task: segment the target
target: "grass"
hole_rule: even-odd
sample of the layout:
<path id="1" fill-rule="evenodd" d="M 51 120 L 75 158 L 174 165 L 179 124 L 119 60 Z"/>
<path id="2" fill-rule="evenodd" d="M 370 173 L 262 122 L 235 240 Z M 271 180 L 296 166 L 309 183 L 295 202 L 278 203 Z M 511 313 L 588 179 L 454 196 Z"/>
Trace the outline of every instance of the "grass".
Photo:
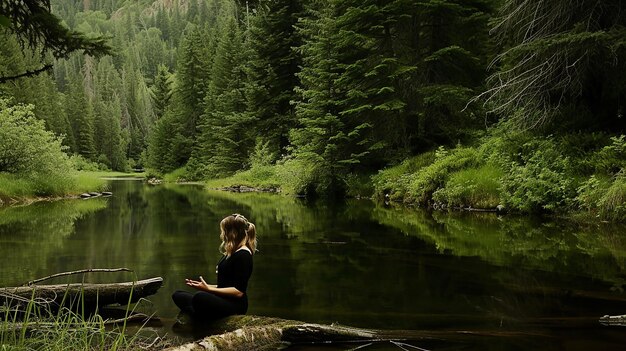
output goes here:
<path id="1" fill-rule="evenodd" d="M 75 312 L 85 306 L 74 306 L 74 308 L 61 307 L 57 312 L 53 313 L 36 303 L 34 297 L 19 307 L 4 305 L 0 306 L 0 350 L 48 350 L 52 351 L 71 350 L 118 350 L 157 349 L 156 341 L 151 343 L 147 337 L 141 333 L 141 328 L 132 335 L 126 333 L 127 324 L 125 320 L 119 324 L 110 325 L 97 313 L 85 316 L 85 313 Z M 132 311 L 128 307 L 125 315 L 129 316 Z"/>
<path id="2" fill-rule="evenodd" d="M 492 209 L 500 204 L 501 187 L 500 182 L 503 172 L 497 167 L 493 165 L 485 165 L 481 167 L 465 169 L 452 173 L 449 178 L 444 187 L 434 192 L 433 196 L 433 200 L 454 207 L 464 206 L 465 207 L 470 206 L 474 208 Z"/>
<path id="3" fill-rule="evenodd" d="M 34 199 L 44 197 L 48 198 L 74 196 L 86 192 L 105 190 L 106 181 L 102 177 L 128 176 L 132 174 L 127 173 L 113 172 L 92 172 L 80 171 L 73 174 L 61 176 L 57 175 L 36 175 L 28 177 L 9 173 L 0 173 L 0 202 L 25 202 Z"/>
<path id="4" fill-rule="evenodd" d="M 187 171 L 185 166 L 184 166 L 164 175 L 163 177 L 163 181 L 173 183 L 179 182 L 188 179 L 187 175 Z"/>
<path id="5" fill-rule="evenodd" d="M 280 189 L 282 184 L 277 171 L 278 171 L 277 166 L 258 166 L 248 170 L 237 173 L 230 177 L 218 179 L 207 180 L 205 183 L 208 188 L 224 188 L 238 186 L 243 186 L 260 189 Z"/>

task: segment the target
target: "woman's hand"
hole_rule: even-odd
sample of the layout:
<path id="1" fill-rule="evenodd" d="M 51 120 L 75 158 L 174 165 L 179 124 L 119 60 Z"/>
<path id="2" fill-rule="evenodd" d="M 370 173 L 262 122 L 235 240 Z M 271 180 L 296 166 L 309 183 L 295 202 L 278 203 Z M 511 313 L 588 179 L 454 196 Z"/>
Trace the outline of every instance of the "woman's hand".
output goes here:
<path id="1" fill-rule="evenodd" d="M 185 283 L 189 286 L 199 290 L 204 291 L 218 295 L 226 297 L 230 297 L 239 298 L 243 297 L 244 293 L 233 287 L 219 288 L 215 285 L 210 285 L 205 282 L 202 276 L 200 276 L 198 281 L 189 279 L 185 279 Z"/>
<path id="2" fill-rule="evenodd" d="M 208 284 L 204 280 L 202 276 L 199 277 L 199 281 L 189 279 L 185 279 L 185 283 L 189 286 L 199 290 L 210 292 L 212 286 Z"/>

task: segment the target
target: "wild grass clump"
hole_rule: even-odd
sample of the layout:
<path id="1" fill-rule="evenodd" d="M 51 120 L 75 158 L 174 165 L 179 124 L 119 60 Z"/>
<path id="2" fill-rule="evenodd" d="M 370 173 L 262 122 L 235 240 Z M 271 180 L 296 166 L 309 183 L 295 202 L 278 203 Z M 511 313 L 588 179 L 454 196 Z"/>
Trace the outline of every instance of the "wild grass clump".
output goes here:
<path id="1" fill-rule="evenodd" d="M 0 316 L 4 317 L 0 321 L 0 340 L 1 350 L 45 350 L 50 351 L 81 350 L 130 350 L 145 349 L 148 342 L 137 333 L 131 336 L 125 332 L 126 323 L 110 326 L 100 315 L 96 314 L 86 317 L 64 306 L 55 313 L 50 313 L 46 307 L 40 306 L 38 301 L 33 298 L 19 309 L 12 307 L 0 306 Z"/>
<path id="2" fill-rule="evenodd" d="M 488 209 L 492 209 L 500 204 L 501 192 L 501 187 L 500 180 L 504 173 L 496 166 L 489 164 L 479 167 L 460 170 L 451 174 L 444 187 L 437 190 L 433 193 L 433 200 L 437 203 L 444 204 L 449 207 L 465 207 L 469 206 L 475 208 Z"/>
<path id="3" fill-rule="evenodd" d="M 578 188 L 578 195 L 576 198 L 580 208 L 595 216 L 604 220 L 615 221 L 626 221 L 626 177 L 620 172 L 615 178 L 593 175 Z"/>
<path id="4" fill-rule="evenodd" d="M 614 221 L 622 221 L 626 220 L 626 176 L 621 176 L 616 179 L 603 196 L 599 199 L 598 204 L 599 211 L 601 218 Z"/>
<path id="5" fill-rule="evenodd" d="M 438 189 L 443 187 L 449 176 L 454 172 L 465 168 L 474 167 L 479 165 L 479 161 L 476 149 L 464 147 L 458 147 L 451 150 L 447 150 L 441 147 L 436 151 L 435 160 L 432 164 L 421 169 L 410 177 L 405 202 L 409 202 L 421 204 L 427 204 L 432 198 L 433 193 Z"/>
<path id="6" fill-rule="evenodd" d="M 192 177 L 191 177 L 187 170 L 187 167 L 184 166 L 164 175 L 163 176 L 163 181 L 171 183 L 183 182 L 194 178 Z"/>
<path id="7" fill-rule="evenodd" d="M 372 176 L 372 183 L 374 190 L 374 196 L 381 199 L 387 194 L 392 201 L 402 201 L 408 190 L 409 183 L 412 175 L 427 166 L 431 165 L 435 160 L 435 151 L 430 151 L 408 159 L 398 165 L 381 170 L 376 175 Z"/>
<path id="8" fill-rule="evenodd" d="M 217 179 L 211 179 L 205 181 L 206 186 L 210 188 L 223 188 L 243 186 L 260 189 L 277 189 L 281 187 L 281 183 L 277 177 L 277 166 L 257 166 L 245 171 L 239 172 L 229 177 Z"/>

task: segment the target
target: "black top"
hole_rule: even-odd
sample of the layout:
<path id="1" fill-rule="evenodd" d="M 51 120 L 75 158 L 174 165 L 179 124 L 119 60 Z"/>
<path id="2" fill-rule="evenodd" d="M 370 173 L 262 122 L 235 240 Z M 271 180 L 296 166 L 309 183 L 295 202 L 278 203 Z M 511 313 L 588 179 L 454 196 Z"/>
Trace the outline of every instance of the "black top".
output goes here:
<path id="1" fill-rule="evenodd" d="M 234 287 L 246 295 L 247 285 L 253 269 L 253 262 L 251 253 L 248 250 L 242 249 L 235 252 L 229 257 L 225 255 L 221 258 L 216 268 L 217 270 L 217 288 Z"/>

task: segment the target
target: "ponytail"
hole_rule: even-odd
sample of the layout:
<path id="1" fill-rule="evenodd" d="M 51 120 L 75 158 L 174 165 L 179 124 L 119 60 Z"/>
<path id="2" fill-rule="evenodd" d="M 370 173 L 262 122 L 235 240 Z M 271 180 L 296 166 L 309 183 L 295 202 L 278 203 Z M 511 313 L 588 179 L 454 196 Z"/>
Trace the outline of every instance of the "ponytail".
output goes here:
<path id="1" fill-rule="evenodd" d="M 252 222 L 248 222 L 248 227 L 246 231 L 247 238 L 247 242 L 246 245 L 250 250 L 253 255 L 256 251 L 257 242 L 256 237 L 256 227 Z"/>

